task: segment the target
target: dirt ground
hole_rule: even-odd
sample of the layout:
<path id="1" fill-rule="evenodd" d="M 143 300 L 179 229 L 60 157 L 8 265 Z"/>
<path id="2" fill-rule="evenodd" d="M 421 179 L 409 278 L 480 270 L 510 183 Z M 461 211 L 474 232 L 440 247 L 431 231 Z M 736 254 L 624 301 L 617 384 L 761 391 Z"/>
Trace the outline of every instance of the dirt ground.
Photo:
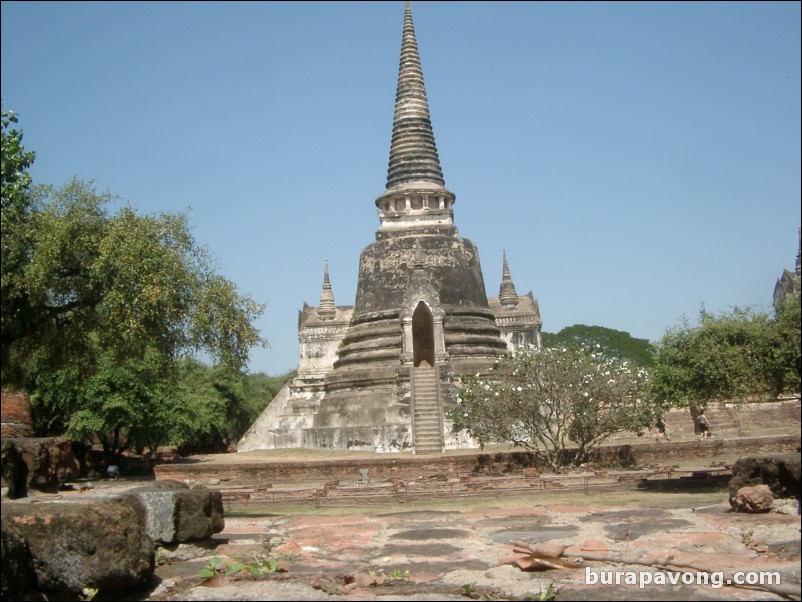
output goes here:
<path id="1" fill-rule="evenodd" d="M 619 492 L 554 494 L 497 499 L 441 500 L 359 508 L 272 507 L 241 503 L 227 512 L 225 528 L 206 549 L 161 550 L 159 559 L 177 554 L 180 559 L 167 560 L 156 569 L 158 586 L 136 600 L 540 600 L 800 600 L 800 519 L 795 501 L 776 505 L 779 511 L 757 515 L 730 512 L 726 490 L 698 493 L 663 493 L 634 491 Z M 279 560 L 279 571 L 263 575 L 250 574 L 267 557 Z M 771 585 L 736 585 L 736 579 L 759 579 L 761 571 L 776 582 Z M 218 569 L 210 580 L 200 576 L 210 563 Z"/>

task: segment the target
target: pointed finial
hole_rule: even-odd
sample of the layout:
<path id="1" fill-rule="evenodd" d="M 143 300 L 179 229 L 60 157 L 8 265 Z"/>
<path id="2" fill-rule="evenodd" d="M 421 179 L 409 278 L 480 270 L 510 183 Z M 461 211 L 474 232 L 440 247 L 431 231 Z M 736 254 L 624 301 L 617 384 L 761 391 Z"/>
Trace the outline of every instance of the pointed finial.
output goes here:
<path id="1" fill-rule="evenodd" d="M 499 301 L 502 306 L 517 306 L 519 302 L 519 298 L 516 291 L 514 284 L 511 277 L 506 256 L 506 251 L 503 251 L 503 265 L 502 282 L 500 288 Z"/>
<path id="2" fill-rule="evenodd" d="M 395 107 L 392 139 L 386 189 L 409 182 L 422 181 L 444 186 L 444 181 L 431 123 L 428 104 L 409 2 L 406 1 L 401 53 Z"/>
<path id="3" fill-rule="evenodd" d="M 317 310 L 317 314 L 320 319 L 325 320 L 333 319 L 336 315 L 336 307 L 333 296 L 332 289 L 329 279 L 328 266 L 327 260 L 324 261 L 324 274 L 323 287 L 320 299 L 320 304 Z"/>

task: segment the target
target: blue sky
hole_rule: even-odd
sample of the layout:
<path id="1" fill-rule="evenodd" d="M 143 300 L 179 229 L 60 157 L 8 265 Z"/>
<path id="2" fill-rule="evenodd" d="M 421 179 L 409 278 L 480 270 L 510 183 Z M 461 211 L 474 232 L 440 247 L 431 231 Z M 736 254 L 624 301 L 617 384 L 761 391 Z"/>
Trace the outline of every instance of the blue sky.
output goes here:
<path id="1" fill-rule="evenodd" d="M 576 324 L 601 325 L 655 341 L 686 316 L 694 323 L 701 306 L 716 313 L 740 305 L 769 310 L 775 280 L 795 263 L 800 221 L 800 4 L 796 2 L 668 3 L 412 2 L 412 9 L 434 130 L 447 187 L 456 194 L 455 220 L 461 234 L 478 245 L 488 295 L 498 295 L 504 249 L 519 295 L 531 290 L 539 301 L 545 332 Z M 384 191 L 403 21 L 403 2 L 2 2 L 2 108 L 18 113 L 26 147 L 38 154 L 31 173 L 37 183 L 64 184 L 76 175 L 114 193 L 144 213 L 189 211 L 195 237 L 218 259 L 219 271 L 267 308 L 258 325 L 271 347 L 253 352 L 249 369 L 278 375 L 298 365 L 297 315 L 304 302 L 318 304 L 326 258 L 336 303 L 349 306 L 354 300 L 360 250 L 372 242 L 379 223 L 373 200 Z"/>

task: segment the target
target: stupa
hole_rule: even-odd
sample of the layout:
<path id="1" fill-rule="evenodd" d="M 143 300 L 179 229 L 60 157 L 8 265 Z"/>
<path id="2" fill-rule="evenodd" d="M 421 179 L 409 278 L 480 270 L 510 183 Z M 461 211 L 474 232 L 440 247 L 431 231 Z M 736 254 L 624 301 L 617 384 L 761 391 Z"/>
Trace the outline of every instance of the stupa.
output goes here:
<path id="1" fill-rule="evenodd" d="M 460 236 L 454 222 L 455 194 L 446 187 L 435 142 L 410 6 L 406 3 L 386 190 L 375 200 L 380 222 L 374 241 L 361 251 L 355 305 L 336 306 L 326 264 L 319 307 L 304 305 L 299 316 L 300 363 L 297 376 L 284 387 L 238 444 L 238 450 L 296 447 L 385 451 L 411 450 L 417 453 L 439 453 L 448 448 L 475 447 L 474 441 L 452 433 L 447 411 L 457 403 L 459 375 L 487 370 L 499 356 L 521 345 L 540 347 L 541 320 L 537 301 L 532 294 L 517 295 L 504 253 L 500 297 L 488 299 L 476 244 Z"/>

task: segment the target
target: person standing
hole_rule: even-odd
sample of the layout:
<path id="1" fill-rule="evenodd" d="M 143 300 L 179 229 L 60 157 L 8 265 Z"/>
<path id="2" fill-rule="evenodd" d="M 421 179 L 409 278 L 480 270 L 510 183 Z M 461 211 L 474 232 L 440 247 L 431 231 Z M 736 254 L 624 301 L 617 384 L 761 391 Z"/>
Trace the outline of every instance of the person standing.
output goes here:
<path id="1" fill-rule="evenodd" d="M 699 414 L 697 418 L 697 422 L 699 426 L 700 432 L 700 439 L 707 439 L 710 435 L 710 423 L 705 415 L 705 411 L 706 410 L 702 409 Z"/>
<path id="2" fill-rule="evenodd" d="M 657 435 L 656 437 L 658 440 L 663 439 L 668 440 L 668 428 L 661 415 L 657 419 L 655 425 L 657 431 Z"/>

